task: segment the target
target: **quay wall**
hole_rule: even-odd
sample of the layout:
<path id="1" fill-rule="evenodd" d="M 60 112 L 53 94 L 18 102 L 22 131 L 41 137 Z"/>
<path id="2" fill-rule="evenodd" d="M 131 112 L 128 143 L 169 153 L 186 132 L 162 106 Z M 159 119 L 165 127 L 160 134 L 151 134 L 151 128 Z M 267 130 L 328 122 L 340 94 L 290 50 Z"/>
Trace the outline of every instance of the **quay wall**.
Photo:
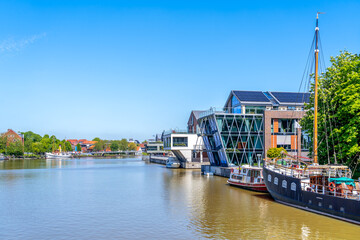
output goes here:
<path id="1" fill-rule="evenodd" d="M 180 167 L 186 169 L 201 169 L 202 166 L 206 166 L 210 164 L 209 162 L 201 162 L 203 163 L 197 162 L 180 162 Z M 153 163 L 161 164 L 166 165 L 166 160 L 167 162 L 168 157 L 158 156 L 150 156 L 150 162 Z"/>
<path id="2" fill-rule="evenodd" d="M 230 177 L 231 169 L 230 167 L 224 167 L 214 166 L 206 165 L 202 165 L 201 167 L 201 171 L 203 174 L 206 173 L 213 173 L 214 175 L 228 178 Z"/>
<path id="3" fill-rule="evenodd" d="M 168 157 L 156 156 L 150 156 L 150 162 L 153 163 L 161 164 L 166 165 L 166 160 L 167 162 Z"/>

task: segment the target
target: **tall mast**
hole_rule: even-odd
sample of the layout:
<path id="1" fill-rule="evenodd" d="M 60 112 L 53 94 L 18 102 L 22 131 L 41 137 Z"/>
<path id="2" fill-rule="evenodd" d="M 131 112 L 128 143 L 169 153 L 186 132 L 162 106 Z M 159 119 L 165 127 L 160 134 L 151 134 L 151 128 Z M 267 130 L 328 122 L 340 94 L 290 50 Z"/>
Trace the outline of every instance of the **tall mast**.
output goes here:
<path id="1" fill-rule="evenodd" d="M 317 121 L 318 111 L 318 54 L 319 56 L 318 41 L 319 30 L 318 23 L 318 17 L 319 13 L 318 11 L 316 19 L 315 38 L 315 72 L 314 101 L 314 137 L 313 142 L 314 156 L 314 163 L 318 163 L 318 125 Z"/>

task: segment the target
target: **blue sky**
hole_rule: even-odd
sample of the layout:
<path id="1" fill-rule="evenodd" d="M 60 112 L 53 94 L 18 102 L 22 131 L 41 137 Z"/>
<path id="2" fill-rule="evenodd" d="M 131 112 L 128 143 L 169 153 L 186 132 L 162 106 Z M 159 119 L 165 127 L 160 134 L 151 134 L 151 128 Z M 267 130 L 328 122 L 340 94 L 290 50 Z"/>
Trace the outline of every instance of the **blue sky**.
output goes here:
<path id="1" fill-rule="evenodd" d="M 127 1 L 83 1 L 55 0 L 21 1 L 0 1 L 0 57 L 1 109 L 0 132 L 10 128 L 19 131 L 31 130 L 41 134 L 50 133 L 62 138 L 90 138 L 99 137 L 109 139 L 129 138 L 144 139 L 151 138 L 153 134 L 172 128 L 185 128 L 190 111 L 222 106 L 231 90 L 298 91 L 314 30 L 316 11 L 327 12 L 320 18 L 320 30 L 326 60 L 345 49 L 354 53 L 360 53 L 360 1 L 198 1 L 194 0 L 150 1 L 131 0 Z"/>

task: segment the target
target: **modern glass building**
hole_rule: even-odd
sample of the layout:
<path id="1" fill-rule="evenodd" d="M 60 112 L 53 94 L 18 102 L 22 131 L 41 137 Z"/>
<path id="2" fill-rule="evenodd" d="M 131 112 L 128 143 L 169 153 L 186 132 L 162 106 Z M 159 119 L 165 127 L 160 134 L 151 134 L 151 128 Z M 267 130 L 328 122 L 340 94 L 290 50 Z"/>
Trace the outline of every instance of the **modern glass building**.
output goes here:
<path id="1" fill-rule="evenodd" d="M 264 158 L 267 150 L 271 147 L 284 147 L 289 153 L 300 154 L 302 149 L 304 154 L 307 150 L 303 143 L 305 138 L 301 132 L 298 122 L 304 115 L 304 103 L 309 102 L 309 93 L 303 93 L 264 92 L 258 91 L 231 91 L 223 109 L 219 110 L 213 108 L 208 111 L 202 112 L 199 118 L 200 131 L 206 148 L 211 165 L 225 167 L 247 163 L 252 164 L 258 162 Z"/>

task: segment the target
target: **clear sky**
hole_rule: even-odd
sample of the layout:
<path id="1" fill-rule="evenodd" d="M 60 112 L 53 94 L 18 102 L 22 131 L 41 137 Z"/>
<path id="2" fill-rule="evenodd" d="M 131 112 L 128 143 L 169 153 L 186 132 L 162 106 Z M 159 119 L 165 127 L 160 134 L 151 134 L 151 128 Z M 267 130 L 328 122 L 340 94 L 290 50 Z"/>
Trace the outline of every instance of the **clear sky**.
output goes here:
<path id="1" fill-rule="evenodd" d="M 146 139 L 171 128 L 185 128 L 191 110 L 199 110 L 222 106 L 231 90 L 298 91 L 314 31 L 316 11 L 326 12 L 320 19 L 321 36 L 326 60 L 345 49 L 354 53 L 360 53 L 360 1 L 239 1 L 183 0 L 151 1 L 131 0 L 125 1 L 95 0 L 82 1 L 68 0 L 45 0 L 29 1 L 12 0 L 0 2 L 0 81 L 1 85 L 0 120 L 0 133 L 11 127 L 16 131 L 32 131 L 42 134 L 54 134 L 61 138 L 90 138 L 99 137 L 109 139 L 129 138 Z"/>

